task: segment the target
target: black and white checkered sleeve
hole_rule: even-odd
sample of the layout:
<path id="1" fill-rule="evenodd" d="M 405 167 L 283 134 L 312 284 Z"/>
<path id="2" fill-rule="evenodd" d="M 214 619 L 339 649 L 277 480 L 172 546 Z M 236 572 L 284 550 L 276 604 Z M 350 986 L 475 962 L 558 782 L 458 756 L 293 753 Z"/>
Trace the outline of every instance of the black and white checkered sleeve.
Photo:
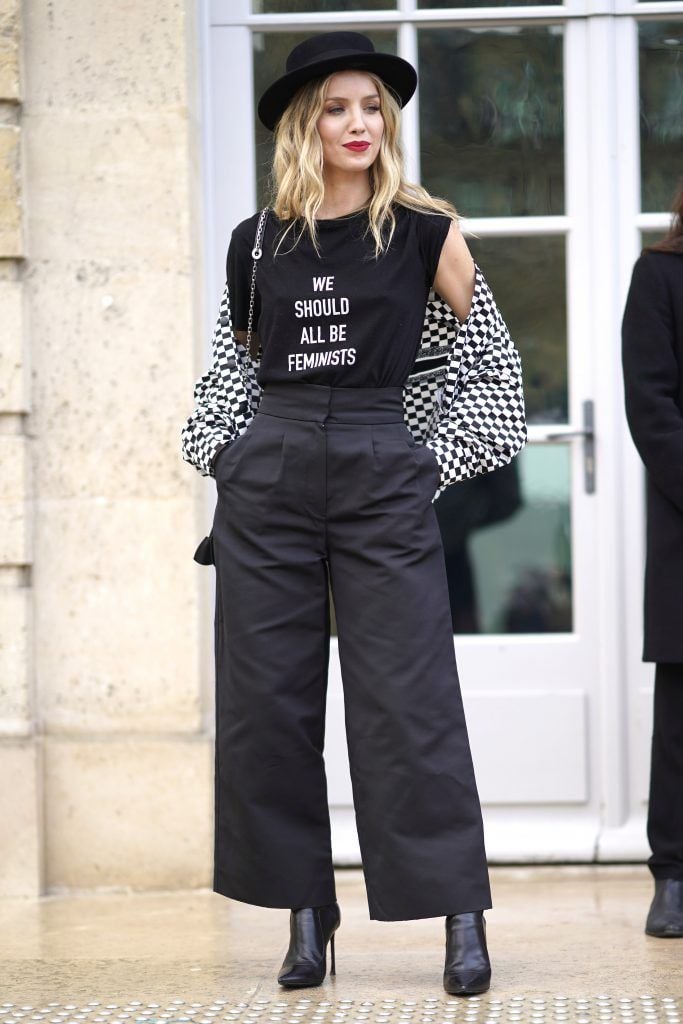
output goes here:
<path id="1" fill-rule="evenodd" d="M 249 359 L 244 348 L 235 341 L 232 328 L 228 285 L 226 281 L 212 340 L 212 359 L 208 371 L 199 378 L 194 387 L 195 408 L 183 427 L 181 434 L 181 449 L 183 459 L 193 465 L 204 476 L 214 476 L 212 461 L 219 448 L 226 443 L 230 443 L 246 429 L 254 415 L 260 396 L 260 389 L 255 376 L 258 364 Z"/>
<path id="2" fill-rule="evenodd" d="M 444 384 L 433 411 L 426 443 L 434 451 L 441 473 L 437 494 L 458 481 L 491 471 L 510 462 L 526 443 L 527 433 L 522 378 L 521 360 L 480 268 L 475 264 L 476 273 L 474 295 L 469 315 L 461 325 L 449 359 Z"/>

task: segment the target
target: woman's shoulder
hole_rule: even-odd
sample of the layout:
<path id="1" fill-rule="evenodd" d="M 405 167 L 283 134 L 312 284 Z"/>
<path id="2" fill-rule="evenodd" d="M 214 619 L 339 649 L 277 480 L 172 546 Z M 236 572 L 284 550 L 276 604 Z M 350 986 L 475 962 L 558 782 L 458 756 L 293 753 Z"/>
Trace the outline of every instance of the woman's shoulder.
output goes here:
<path id="1" fill-rule="evenodd" d="M 642 283 L 644 287 L 675 280 L 680 284 L 681 275 L 683 275 L 683 253 L 669 252 L 658 250 L 643 250 L 634 263 L 632 277 L 632 281 L 635 285 Z"/>
<path id="2" fill-rule="evenodd" d="M 425 240 L 429 243 L 433 240 L 443 242 L 455 218 L 449 215 L 426 207 L 417 209 L 400 204 L 400 208 L 397 214 L 398 219 L 405 218 L 405 222 L 412 226 L 418 239 Z"/>
<path id="3" fill-rule="evenodd" d="M 257 212 L 241 221 L 233 228 L 233 236 L 239 240 L 249 241 L 252 247 L 261 211 Z"/>
<path id="4" fill-rule="evenodd" d="M 432 220 L 435 218 L 439 218 L 443 220 L 451 220 L 455 218 L 440 211 L 426 206 L 422 206 L 417 203 L 415 207 L 411 207 L 397 202 L 393 206 L 404 212 L 404 215 L 420 220 Z"/>
<path id="5" fill-rule="evenodd" d="M 679 252 L 659 250 L 644 249 L 641 253 L 635 263 L 660 268 L 664 270 L 674 270 L 679 271 L 683 266 L 683 251 Z"/>
<path id="6" fill-rule="evenodd" d="M 406 218 L 406 223 L 410 225 L 409 230 L 415 237 L 420 248 L 431 254 L 435 248 L 440 252 L 455 218 L 447 214 L 428 208 L 414 208 L 402 206 L 403 213 L 398 214 Z"/>

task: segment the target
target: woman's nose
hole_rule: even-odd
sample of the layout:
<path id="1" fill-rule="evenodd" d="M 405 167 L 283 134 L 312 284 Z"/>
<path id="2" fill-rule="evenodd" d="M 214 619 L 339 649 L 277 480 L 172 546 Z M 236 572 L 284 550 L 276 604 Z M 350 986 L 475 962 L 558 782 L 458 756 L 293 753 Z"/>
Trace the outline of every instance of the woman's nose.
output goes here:
<path id="1" fill-rule="evenodd" d="M 365 125 L 362 115 L 361 109 L 351 108 L 351 130 L 364 129 Z"/>

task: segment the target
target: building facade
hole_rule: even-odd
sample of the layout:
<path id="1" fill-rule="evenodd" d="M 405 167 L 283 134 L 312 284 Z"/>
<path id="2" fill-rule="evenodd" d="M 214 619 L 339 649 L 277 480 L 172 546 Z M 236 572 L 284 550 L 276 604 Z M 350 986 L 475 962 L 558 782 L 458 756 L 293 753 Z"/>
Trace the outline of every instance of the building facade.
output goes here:
<path id="1" fill-rule="evenodd" d="M 206 367 L 230 231 L 266 201 L 271 138 L 255 120 L 255 100 L 298 40 L 314 31 L 351 27 L 412 62 L 419 70 L 419 89 L 402 114 L 408 177 L 456 204 L 473 254 L 484 271 L 522 355 L 531 438 L 507 484 L 467 496 L 452 487 L 436 502 L 449 568 L 455 644 L 485 817 L 489 855 L 495 861 L 644 859 L 652 666 L 642 665 L 643 472 L 625 428 L 618 331 L 632 266 L 644 242 L 665 232 L 671 198 L 683 170 L 683 2 L 611 0 L 452 6 L 433 0 L 376 0 L 348 3 L 305 0 L 150 0 L 143 5 L 2 0 L 0 48 L 1 253 L 0 494 L 0 763 L 13 784 L 0 797 L 2 886 L 13 895 L 105 884 L 152 888 L 211 884 L 213 733 L 213 572 L 191 561 L 195 545 L 210 527 L 215 489 L 179 459 L 179 430 L 192 405 L 192 385 Z M 358 860 L 344 739 L 342 680 L 332 639 L 326 755 L 337 862 Z"/>

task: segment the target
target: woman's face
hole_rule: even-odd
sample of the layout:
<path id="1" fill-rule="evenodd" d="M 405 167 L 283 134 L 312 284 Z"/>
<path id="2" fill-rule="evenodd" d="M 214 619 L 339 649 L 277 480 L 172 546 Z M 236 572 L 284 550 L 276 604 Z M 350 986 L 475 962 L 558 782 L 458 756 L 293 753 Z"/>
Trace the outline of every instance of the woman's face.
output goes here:
<path id="1" fill-rule="evenodd" d="M 323 111 L 316 123 L 323 147 L 323 158 L 325 167 L 346 171 L 366 171 L 372 164 L 377 156 L 384 129 L 384 123 L 380 108 L 380 99 L 373 81 L 365 72 L 351 70 L 335 73 L 328 81 Z"/>

